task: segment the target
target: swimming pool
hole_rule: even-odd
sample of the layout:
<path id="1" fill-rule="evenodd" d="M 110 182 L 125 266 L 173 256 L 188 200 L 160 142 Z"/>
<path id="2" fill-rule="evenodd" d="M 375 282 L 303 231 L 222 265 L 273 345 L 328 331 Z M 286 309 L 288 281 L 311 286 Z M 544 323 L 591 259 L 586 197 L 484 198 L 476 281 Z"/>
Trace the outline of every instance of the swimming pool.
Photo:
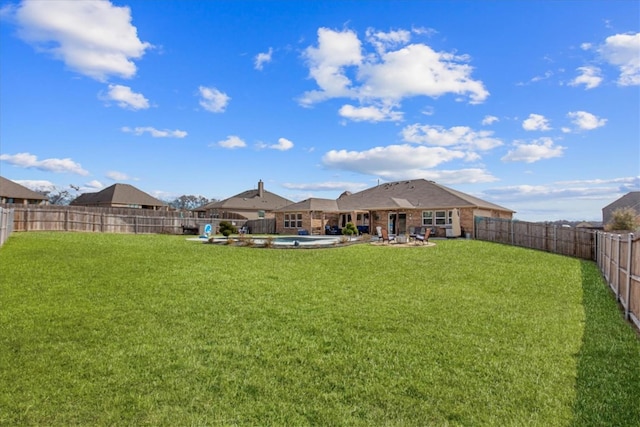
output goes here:
<path id="1" fill-rule="evenodd" d="M 341 236 L 326 236 L 297 235 L 293 236 L 275 236 L 271 238 L 262 238 L 258 237 L 253 239 L 254 243 L 258 245 L 265 245 L 269 241 L 275 246 L 321 246 L 334 245 L 341 242 Z"/>
<path id="2" fill-rule="evenodd" d="M 336 236 L 297 235 L 285 236 L 277 235 L 279 236 L 259 236 L 247 238 L 254 246 L 266 246 L 270 245 L 280 247 L 308 247 L 331 246 L 342 242 L 344 238 L 351 240 L 357 239 L 356 237 Z M 228 243 L 227 238 L 221 236 L 214 238 L 212 243 Z M 207 237 L 202 237 L 187 239 L 195 241 L 208 242 Z M 233 237 L 228 238 L 236 242 L 240 242 L 243 240 Z"/>

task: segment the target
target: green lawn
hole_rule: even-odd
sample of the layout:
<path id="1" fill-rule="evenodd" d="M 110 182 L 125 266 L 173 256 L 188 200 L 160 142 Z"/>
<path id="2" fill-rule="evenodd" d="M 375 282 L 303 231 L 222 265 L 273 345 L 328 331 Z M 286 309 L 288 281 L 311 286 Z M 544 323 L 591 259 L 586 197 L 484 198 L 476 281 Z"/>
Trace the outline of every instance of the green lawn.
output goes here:
<path id="1" fill-rule="evenodd" d="M 363 245 L 324 249 L 267 249 L 199 244 L 178 236 L 51 233 L 15 233 L 0 250 L 0 425 L 195 425 L 526 426 L 640 426 L 640 339 L 622 317 L 594 263 L 525 249 L 474 241 L 436 241 L 436 247 L 395 248 Z"/>

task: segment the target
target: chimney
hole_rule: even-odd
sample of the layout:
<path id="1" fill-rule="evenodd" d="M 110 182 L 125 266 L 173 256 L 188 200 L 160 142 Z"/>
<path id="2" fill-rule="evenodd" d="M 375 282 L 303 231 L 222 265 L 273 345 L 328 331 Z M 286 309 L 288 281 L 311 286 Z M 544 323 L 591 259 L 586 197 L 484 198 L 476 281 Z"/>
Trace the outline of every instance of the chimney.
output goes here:
<path id="1" fill-rule="evenodd" d="M 262 181 L 263 180 L 259 180 L 258 185 L 258 197 L 262 198 L 264 194 L 264 185 Z"/>

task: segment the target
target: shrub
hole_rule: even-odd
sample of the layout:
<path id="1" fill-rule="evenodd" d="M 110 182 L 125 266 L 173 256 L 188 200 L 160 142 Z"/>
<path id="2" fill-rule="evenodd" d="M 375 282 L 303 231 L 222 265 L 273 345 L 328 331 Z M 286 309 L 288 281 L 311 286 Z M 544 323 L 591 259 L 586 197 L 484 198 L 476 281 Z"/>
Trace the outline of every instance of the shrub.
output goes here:
<path id="1" fill-rule="evenodd" d="M 640 226 L 640 217 L 635 211 L 635 210 L 629 207 L 624 208 L 620 208 L 613 211 L 611 220 L 606 226 L 606 230 L 609 231 L 619 230 L 622 231 L 632 231 Z"/>
<path id="2" fill-rule="evenodd" d="M 357 227 L 352 223 L 350 222 L 346 224 L 346 225 L 342 230 L 342 234 L 348 236 L 355 235 L 359 234 L 358 233 Z"/>
<path id="3" fill-rule="evenodd" d="M 228 238 L 231 234 L 237 234 L 238 230 L 237 229 L 234 225 L 227 221 L 221 221 L 219 225 L 219 230 L 221 234 Z"/>

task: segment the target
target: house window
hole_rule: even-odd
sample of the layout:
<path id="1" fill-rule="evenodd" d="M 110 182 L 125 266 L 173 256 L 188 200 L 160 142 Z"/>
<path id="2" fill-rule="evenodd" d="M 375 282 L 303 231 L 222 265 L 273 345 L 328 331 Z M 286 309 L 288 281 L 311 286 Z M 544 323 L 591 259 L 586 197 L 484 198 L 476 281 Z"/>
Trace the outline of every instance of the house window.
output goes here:
<path id="1" fill-rule="evenodd" d="M 287 228 L 302 228 L 302 215 L 303 214 L 300 213 L 296 214 L 284 214 L 284 227 Z"/>
<path id="2" fill-rule="evenodd" d="M 447 212 L 445 211 L 435 211 L 435 224 L 438 225 L 445 225 L 447 220 Z"/>
<path id="3" fill-rule="evenodd" d="M 431 211 L 423 211 L 422 214 L 422 225 L 425 226 L 433 226 L 433 212 Z"/>

